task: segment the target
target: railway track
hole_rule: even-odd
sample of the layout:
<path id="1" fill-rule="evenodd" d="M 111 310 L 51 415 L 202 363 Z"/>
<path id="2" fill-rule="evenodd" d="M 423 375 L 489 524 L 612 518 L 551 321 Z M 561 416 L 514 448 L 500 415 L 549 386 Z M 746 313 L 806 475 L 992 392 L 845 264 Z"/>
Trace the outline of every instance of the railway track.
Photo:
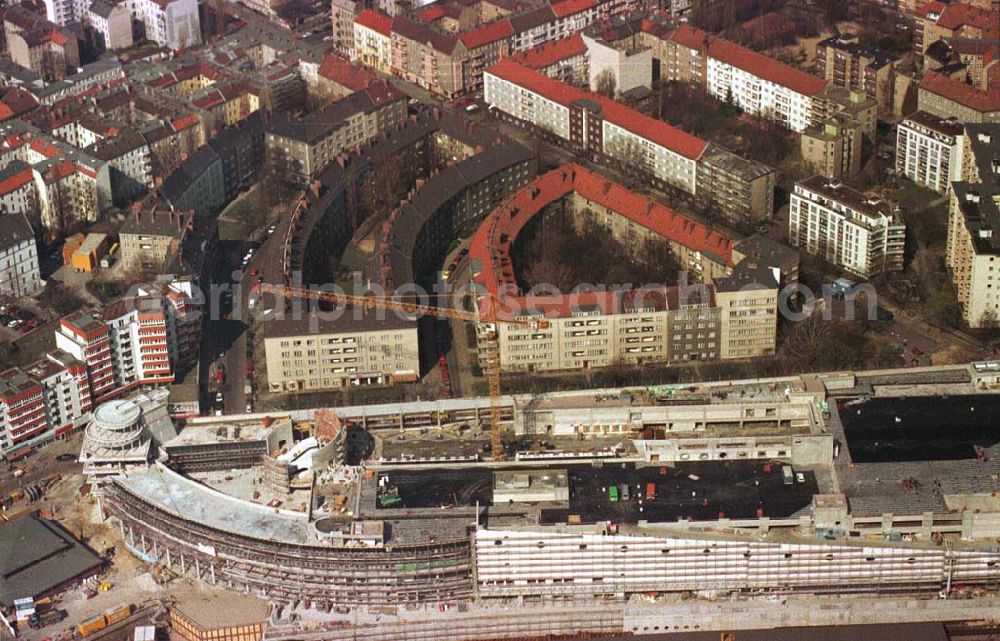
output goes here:
<path id="1" fill-rule="evenodd" d="M 84 638 L 87 641 L 131 641 L 133 628 L 139 625 L 149 625 L 149 620 L 159 609 L 159 603 L 153 602 L 142 604 L 127 618 L 106 627 Z"/>

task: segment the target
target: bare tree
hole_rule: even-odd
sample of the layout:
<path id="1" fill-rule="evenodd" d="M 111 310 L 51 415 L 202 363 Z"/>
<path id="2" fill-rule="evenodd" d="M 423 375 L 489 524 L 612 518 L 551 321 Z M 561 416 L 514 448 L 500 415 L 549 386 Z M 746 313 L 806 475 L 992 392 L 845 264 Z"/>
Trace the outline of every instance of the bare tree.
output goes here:
<path id="1" fill-rule="evenodd" d="M 614 73 L 611 69 L 606 69 L 599 73 L 595 82 L 595 92 L 610 99 L 614 99 L 617 92 L 617 84 Z"/>

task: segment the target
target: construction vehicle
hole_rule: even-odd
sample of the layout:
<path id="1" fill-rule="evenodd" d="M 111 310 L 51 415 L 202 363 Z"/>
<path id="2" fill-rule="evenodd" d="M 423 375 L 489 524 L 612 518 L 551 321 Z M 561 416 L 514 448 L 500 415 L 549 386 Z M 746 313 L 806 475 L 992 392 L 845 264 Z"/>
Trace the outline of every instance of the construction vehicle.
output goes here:
<path id="1" fill-rule="evenodd" d="M 491 442 L 491 453 L 493 460 L 504 460 L 504 450 L 502 438 L 500 396 L 500 355 L 498 329 L 500 323 L 545 330 L 550 324 L 545 318 L 519 319 L 500 319 L 496 314 L 498 307 L 497 301 L 492 299 L 487 303 L 485 314 L 458 309 L 438 307 L 401 301 L 387 297 L 351 295 L 268 284 L 260 284 L 259 294 L 270 293 L 279 299 L 290 300 L 295 298 L 328 302 L 337 305 L 355 306 L 364 309 L 382 309 L 420 316 L 429 316 L 476 323 L 479 329 L 477 334 L 482 342 L 480 352 L 484 357 L 483 370 L 488 380 Z"/>
<path id="2" fill-rule="evenodd" d="M 58 609 L 52 608 L 42 612 L 37 611 L 30 615 L 28 622 L 29 628 L 36 629 L 48 626 L 62 621 L 68 616 L 67 611 Z"/>

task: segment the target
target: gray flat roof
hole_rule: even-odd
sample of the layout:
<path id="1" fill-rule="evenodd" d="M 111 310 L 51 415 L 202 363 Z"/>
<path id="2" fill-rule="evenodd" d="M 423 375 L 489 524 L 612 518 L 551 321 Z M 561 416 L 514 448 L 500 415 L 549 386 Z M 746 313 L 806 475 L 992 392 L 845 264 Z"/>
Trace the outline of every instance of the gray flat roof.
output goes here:
<path id="1" fill-rule="evenodd" d="M 307 516 L 267 507 L 229 496 L 196 482 L 160 465 L 155 465 L 143 470 L 136 471 L 114 481 L 162 510 L 184 519 L 196 522 L 204 526 L 238 535 L 292 544 L 312 544 L 316 542 L 311 533 Z"/>
<path id="2" fill-rule="evenodd" d="M 0 605 L 11 606 L 16 599 L 37 596 L 85 574 L 95 571 L 102 563 L 101 558 L 93 551 L 77 541 L 56 523 L 43 520 L 32 514 L 0 525 Z"/>

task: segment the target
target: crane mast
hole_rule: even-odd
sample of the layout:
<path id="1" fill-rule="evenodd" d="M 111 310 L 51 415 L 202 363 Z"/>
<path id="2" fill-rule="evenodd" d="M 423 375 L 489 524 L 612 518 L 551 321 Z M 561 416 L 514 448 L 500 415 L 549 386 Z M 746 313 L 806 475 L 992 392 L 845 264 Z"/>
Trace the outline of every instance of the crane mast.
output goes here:
<path id="1" fill-rule="evenodd" d="M 365 309 L 383 309 L 421 316 L 431 316 L 474 323 L 478 326 L 477 337 L 480 342 L 480 354 L 484 361 L 482 365 L 488 383 L 490 436 L 492 460 L 501 461 L 504 457 L 502 436 L 500 399 L 501 395 L 500 366 L 499 327 L 501 323 L 524 327 L 543 328 L 548 327 L 548 321 L 541 319 L 499 319 L 496 315 L 496 306 L 490 302 L 485 318 L 475 312 L 402 301 L 386 297 L 329 292 L 286 286 L 262 284 L 259 292 L 282 296 L 287 300 L 294 298 L 323 301 L 334 304 L 359 307 Z"/>

